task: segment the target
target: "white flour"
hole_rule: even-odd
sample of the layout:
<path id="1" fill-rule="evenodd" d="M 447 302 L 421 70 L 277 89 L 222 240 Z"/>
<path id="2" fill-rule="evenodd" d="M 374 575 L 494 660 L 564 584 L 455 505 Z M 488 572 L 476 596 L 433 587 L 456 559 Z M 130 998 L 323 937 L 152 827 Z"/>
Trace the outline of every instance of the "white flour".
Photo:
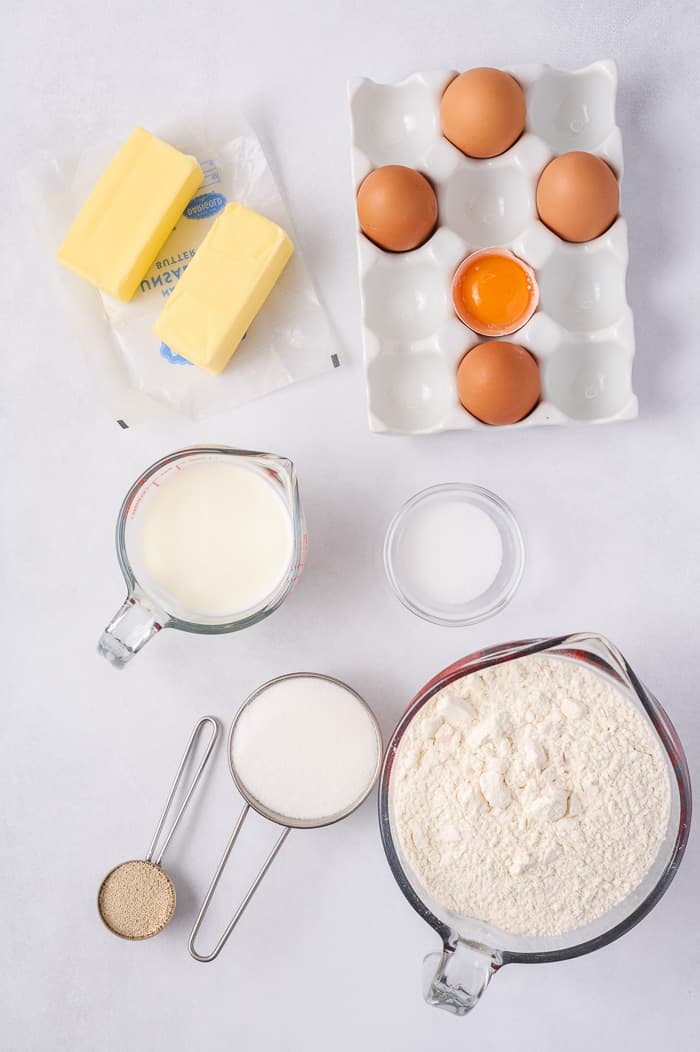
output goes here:
<path id="1" fill-rule="evenodd" d="M 671 790 L 662 749 L 640 712 L 611 684 L 584 668 L 552 657 L 529 657 L 499 665 L 461 679 L 438 693 L 415 717 L 401 741 L 395 763 L 393 797 L 398 834 L 405 856 L 426 890 L 449 910 L 479 918 L 514 935 L 556 935 L 591 922 L 617 904 L 639 884 L 653 862 L 667 825 Z"/>

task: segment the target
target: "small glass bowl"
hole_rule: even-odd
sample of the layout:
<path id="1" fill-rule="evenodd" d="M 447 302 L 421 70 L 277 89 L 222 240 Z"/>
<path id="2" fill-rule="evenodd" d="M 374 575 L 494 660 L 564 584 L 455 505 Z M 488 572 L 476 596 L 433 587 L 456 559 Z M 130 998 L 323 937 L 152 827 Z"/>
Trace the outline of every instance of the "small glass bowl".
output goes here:
<path id="1" fill-rule="evenodd" d="M 515 593 L 522 577 L 524 566 L 524 543 L 519 525 L 508 505 L 490 490 L 471 484 L 447 483 L 428 488 L 416 494 L 401 507 L 389 524 L 384 543 L 384 567 L 391 588 L 404 606 L 419 617 L 438 625 L 462 627 L 477 623 L 496 614 L 507 605 Z M 498 530 L 502 544 L 502 560 L 500 568 L 490 585 L 479 595 L 461 603 L 449 604 L 425 601 L 412 593 L 409 585 L 402 577 L 398 552 L 404 532 L 416 510 L 430 502 L 437 505 L 455 502 L 468 504 L 486 513 Z"/>

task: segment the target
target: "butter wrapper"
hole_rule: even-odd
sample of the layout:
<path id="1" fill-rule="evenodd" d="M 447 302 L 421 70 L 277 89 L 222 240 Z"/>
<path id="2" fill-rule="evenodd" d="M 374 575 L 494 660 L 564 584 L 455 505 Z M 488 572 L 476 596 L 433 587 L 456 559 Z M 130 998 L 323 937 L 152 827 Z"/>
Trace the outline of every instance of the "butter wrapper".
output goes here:
<path id="1" fill-rule="evenodd" d="M 131 301 L 125 304 L 88 285 L 54 261 L 58 247 L 97 179 L 131 129 L 124 129 L 121 135 L 72 157 L 48 158 L 21 175 L 21 184 L 62 300 L 81 345 L 86 362 L 103 400 L 121 425 L 130 427 L 172 411 L 197 419 L 220 413 L 302 379 L 314 376 L 339 364 L 332 331 L 300 253 L 289 216 L 257 136 L 237 109 L 223 106 L 157 125 L 149 130 L 178 149 L 197 158 L 205 177 Z M 239 202 L 279 224 L 296 244 L 295 252 L 226 369 L 218 376 L 210 376 L 172 352 L 153 335 L 153 324 L 219 213 L 229 202 Z"/>

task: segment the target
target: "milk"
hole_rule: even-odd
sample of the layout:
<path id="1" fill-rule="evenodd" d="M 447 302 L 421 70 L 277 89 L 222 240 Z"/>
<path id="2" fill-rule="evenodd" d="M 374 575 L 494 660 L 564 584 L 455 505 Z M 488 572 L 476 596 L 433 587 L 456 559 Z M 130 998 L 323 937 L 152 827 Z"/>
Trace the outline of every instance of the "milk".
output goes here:
<path id="1" fill-rule="evenodd" d="M 151 487 L 141 514 L 142 562 L 146 577 L 143 583 L 168 610 L 183 618 L 238 616 L 260 605 L 272 595 L 288 574 L 294 554 L 294 528 L 287 505 L 262 473 L 233 460 L 187 462 Z"/>

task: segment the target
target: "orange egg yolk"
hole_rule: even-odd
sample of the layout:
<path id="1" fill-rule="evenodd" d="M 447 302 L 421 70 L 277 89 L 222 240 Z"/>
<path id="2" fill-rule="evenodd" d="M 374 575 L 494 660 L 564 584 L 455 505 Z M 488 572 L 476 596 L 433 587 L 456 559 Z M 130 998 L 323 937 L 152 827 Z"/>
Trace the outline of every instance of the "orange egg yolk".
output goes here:
<path id="1" fill-rule="evenodd" d="M 481 256 L 467 264 L 454 291 L 455 305 L 468 323 L 472 321 L 481 329 L 486 330 L 514 326 L 528 314 L 534 294 L 533 282 L 527 271 L 516 259 L 498 254 Z"/>

